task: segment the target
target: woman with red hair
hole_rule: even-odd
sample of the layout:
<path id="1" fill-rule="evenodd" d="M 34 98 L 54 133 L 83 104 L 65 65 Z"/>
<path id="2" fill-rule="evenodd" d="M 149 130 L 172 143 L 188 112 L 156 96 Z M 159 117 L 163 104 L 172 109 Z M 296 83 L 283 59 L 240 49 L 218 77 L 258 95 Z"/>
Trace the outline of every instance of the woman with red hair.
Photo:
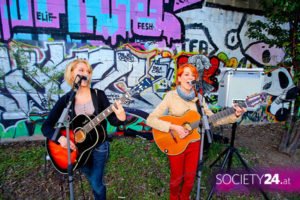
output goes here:
<path id="1" fill-rule="evenodd" d="M 168 92 L 162 101 L 147 118 L 147 124 L 152 127 L 162 132 L 172 132 L 178 134 L 179 138 L 185 138 L 189 133 L 189 131 L 183 127 L 160 119 L 167 111 L 169 115 L 181 117 L 188 111 L 191 110 L 197 111 L 196 103 L 198 99 L 197 94 L 192 85 L 191 82 L 198 79 L 198 73 L 196 68 L 194 65 L 186 63 L 180 66 L 177 72 L 176 89 Z M 170 200 L 187 200 L 190 198 L 190 194 L 192 190 L 196 174 L 200 150 L 200 132 L 198 139 L 190 142 L 185 150 L 181 153 L 177 155 L 168 155 L 170 167 Z M 216 124 L 221 125 L 219 124 L 234 123 L 246 110 L 234 105 L 235 113 L 225 118 L 219 120 Z M 213 114 L 204 101 L 203 102 L 204 111 L 208 116 Z"/>

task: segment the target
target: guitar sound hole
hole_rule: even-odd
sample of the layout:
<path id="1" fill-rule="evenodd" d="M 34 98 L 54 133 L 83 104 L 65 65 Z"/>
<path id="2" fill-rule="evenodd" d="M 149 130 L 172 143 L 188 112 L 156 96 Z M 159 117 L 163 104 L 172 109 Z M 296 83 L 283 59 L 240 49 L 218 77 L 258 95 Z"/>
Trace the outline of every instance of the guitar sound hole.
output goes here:
<path id="1" fill-rule="evenodd" d="M 77 143 L 81 143 L 85 140 L 86 136 L 86 134 L 81 130 L 80 130 L 76 132 L 75 135 L 75 142 Z"/>

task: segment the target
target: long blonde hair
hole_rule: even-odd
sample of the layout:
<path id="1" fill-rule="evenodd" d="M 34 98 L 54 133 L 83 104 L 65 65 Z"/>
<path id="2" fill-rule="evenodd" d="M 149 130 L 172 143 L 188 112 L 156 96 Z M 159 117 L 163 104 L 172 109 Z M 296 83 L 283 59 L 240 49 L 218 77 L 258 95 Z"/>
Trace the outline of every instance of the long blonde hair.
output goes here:
<path id="1" fill-rule="evenodd" d="M 73 71 L 77 65 L 77 64 L 82 63 L 83 63 L 88 67 L 91 72 L 91 76 L 93 70 L 91 66 L 87 60 L 80 59 L 76 59 L 74 60 L 68 64 L 65 70 L 64 77 L 65 81 L 71 86 L 73 87 L 74 77 L 72 75 Z M 89 80 L 88 79 L 90 85 L 90 78 Z"/>

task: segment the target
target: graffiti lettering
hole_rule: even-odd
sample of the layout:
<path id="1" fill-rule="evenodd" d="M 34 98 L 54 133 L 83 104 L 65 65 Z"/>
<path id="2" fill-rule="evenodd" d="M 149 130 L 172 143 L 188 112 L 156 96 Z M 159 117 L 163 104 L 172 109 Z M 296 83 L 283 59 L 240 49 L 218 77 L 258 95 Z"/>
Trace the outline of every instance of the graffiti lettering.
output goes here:
<path id="1" fill-rule="evenodd" d="M 154 73 L 161 73 L 162 71 L 162 66 L 153 66 L 151 72 Z"/>
<path id="2" fill-rule="evenodd" d="M 54 16 L 53 17 L 53 13 L 44 12 L 46 13 L 41 12 L 37 12 L 37 20 L 50 22 L 54 21 L 52 20 L 57 18 Z"/>
<path id="3" fill-rule="evenodd" d="M 161 101 L 170 89 L 176 78 L 175 74 L 179 65 L 188 62 L 189 56 L 196 54 L 205 54 L 209 55 L 211 67 L 203 73 L 203 79 L 208 85 L 214 86 L 218 81 L 215 76 L 221 67 L 257 67 L 257 64 L 275 66 L 285 57 L 282 49 L 267 46 L 263 41 L 252 41 L 245 37 L 247 27 L 247 21 L 264 18 L 253 14 L 248 20 L 247 13 L 213 7 L 201 0 L 97 0 L 91 1 L 71 0 L 34 0 L 30 1 L 2 0 L 0 4 L 0 45 L 0 130 L 0 135 L 7 134 L 8 129 L 13 130 L 17 129 L 16 124 L 35 114 L 48 112 L 60 96 L 71 89 L 63 78 L 64 70 L 68 63 L 77 58 L 88 60 L 93 68 L 91 87 L 103 90 L 111 102 L 119 98 L 124 91 L 129 91 L 148 77 L 151 83 L 125 106 L 127 110 L 132 108 L 137 115 L 141 110 L 145 113 L 150 113 Z M 253 114 L 244 115 L 251 121 L 258 121 L 263 115 Z M 18 131 L 26 135 L 27 131 Z M 274 116 L 274 105 L 271 110 Z M 200 6 L 202 1 L 206 6 Z"/>
<path id="4" fill-rule="evenodd" d="M 67 36 L 68 40 L 83 38 L 91 38 L 90 43 L 95 44 L 99 40 L 103 41 L 114 46 L 123 40 L 118 41 L 119 38 L 129 39 L 136 34 L 146 38 L 149 37 L 164 39 L 168 46 L 172 46 L 173 41 L 179 41 L 182 39 L 181 30 L 182 24 L 174 14 L 166 12 L 163 8 L 164 0 L 148 1 L 131 1 L 127 0 L 117 1 L 113 0 L 81 1 L 77 0 L 71 1 L 61 1 L 55 0 L 53 4 L 52 1 L 23 1 L 22 8 L 26 8 L 17 13 L 15 11 L 19 9 L 15 3 L 8 3 L 11 1 L 1 1 L 0 6 L 0 17 L 2 26 L 0 28 L 1 41 L 7 42 L 20 32 L 17 39 L 28 39 L 29 30 L 35 30 L 32 34 L 39 34 L 39 28 L 42 28 L 43 34 L 48 31 L 47 28 L 49 28 L 49 32 L 53 33 L 54 29 L 58 30 L 57 34 L 53 35 L 54 39 Z M 37 16 L 31 16 L 33 12 Z M 170 27 L 169 23 L 173 24 Z"/>
<path id="5" fill-rule="evenodd" d="M 154 25 L 151 23 L 138 23 L 138 29 L 149 30 L 153 30 L 154 29 Z"/>
<path id="6" fill-rule="evenodd" d="M 61 89 L 63 94 L 71 89 L 63 80 L 63 71 L 68 63 L 77 58 L 89 58 L 90 63 L 94 69 L 93 83 L 92 84 L 94 88 L 103 89 L 112 103 L 122 95 L 112 86 L 117 82 L 124 82 L 127 90 L 138 84 L 139 80 L 145 76 L 146 60 L 138 57 L 128 50 L 120 50 L 114 51 L 108 48 L 84 49 L 69 49 L 70 57 L 65 54 L 66 45 L 61 42 L 55 42 L 45 43 L 46 49 L 39 48 L 21 43 L 10 42 L 11 51 L 16 52 L 18 51 L 22 59 L 17 68 L 9 65 L 16 62 L 14 56 L 11 63 L 3 62 L 9 59 L 8 48 L 4 46 L 1 47 L 0 56 L 3 64 L 6 63 L 8 66 L 5 75 L 2 71 L 3 79 L 3 83 L 1 83 L 1 91 L 5 92 L 0 94 L 0 100 L 8 103 L 8 106 L 2 107 L 1 114 L 1 123 L 7 130 L 18 121 L 26 119 L 34 113 L 48 112 L 49 107 L 49 103 L 54 103 L 60 96 L 52 92 Z M 154 104 L 150 104 L 149 101 L 144 100 L 144 94 L 139 94 L 139 100 L 132 99 L 125 105 L 139 108 L 141 105 L 143 109 L 151 109 Z M 58 78 L 54 82 L 49 80 L 55 76 Z M 157 62 L 164 62 L 161 57 Z M 133 64 L 126 65 L 129 61 Z M 18 49 L 21 45 L 23 49 Z M 22 70 L 26 68 L 26 72 Z M 112 57 L 112 60 L 107 59 Z"/>
<path id="7" fill-rule="evenodd" d="M 122 53 L 120 52 L 116 55 L 118 55 L 118 59 L 121 61 L 130 62 L 134 62 L 134 58 L 133 55 L 132 55 L 128 53 Z"/>
<path id="8" fill-rule="evenodd" d="M 202 54 L 207 54 L 208 52 L 208 46 L 209 46 L 207 42 L 202 40 L 193 39 L 191 40 L 188 39 L 185 41 L 189 42 L 188 49 L 189 47 L 188 51 L 193 52 L 200 52 Z"/>

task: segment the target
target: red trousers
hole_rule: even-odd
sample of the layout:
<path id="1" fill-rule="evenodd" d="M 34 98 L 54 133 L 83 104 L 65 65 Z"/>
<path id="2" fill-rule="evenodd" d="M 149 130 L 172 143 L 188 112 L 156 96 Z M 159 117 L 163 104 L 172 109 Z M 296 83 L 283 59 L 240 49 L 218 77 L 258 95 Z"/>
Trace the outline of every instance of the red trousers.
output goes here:
<path id="1" fill-rule="evenodd" d="M 193 188 L 195 177 L 196 176 L 199 157 L 200 147 L 200 141 L 190 143 L 184 152 L 178 155 L 172 156 L 168 156 L 170 165 L 170 172 L 171 170 L 170 179 L 170 200 L 189 200 L 189 197 L 191 192 Z"/>

